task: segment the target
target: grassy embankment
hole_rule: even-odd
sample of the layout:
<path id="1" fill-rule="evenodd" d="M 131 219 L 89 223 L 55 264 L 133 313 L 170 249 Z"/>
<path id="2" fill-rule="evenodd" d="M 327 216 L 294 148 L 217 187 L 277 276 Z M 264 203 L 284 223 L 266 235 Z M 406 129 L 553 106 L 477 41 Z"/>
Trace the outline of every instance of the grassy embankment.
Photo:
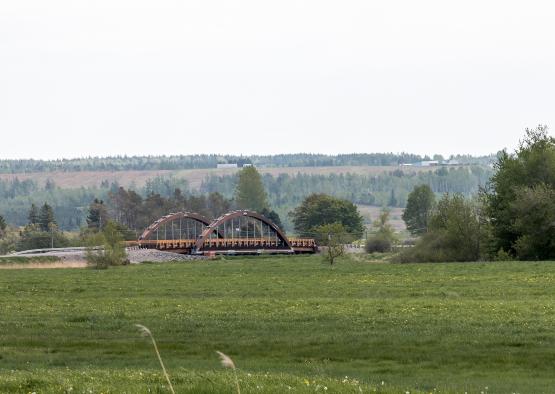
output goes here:
<path id="1" fill-rule="evenodd" d="M 107 270 L 5 270 L 0 273 L 0 392 L 19 393 L 99 392 L 108 393 L 167 392 L 150 343 L 137 333 L 134 323 L 146 324 L 154 333 L 177 392 L 213 393 L 233 392 L 233 373 L 220 368 L 215 350 L 229 354 L 237 364 L 243 392 L 303 392 L 366 392 L 549 393 L 555 388 L 555 263 L 497 263 L 396 265 L 343 261 L 333 268 L 313 257 L 248 259 L 240 258 L 224 261 L 118 267 Z"/>
<path id="2" fill-rule="evenodd" d="M 60 261 L 59 257 L 47 256 L 35 256 L 31 257 L 19 256 L 10 256 L 6 257 L 0 257 L 0 265 L 23 265 L 36 264 L 55 263 Z"/>

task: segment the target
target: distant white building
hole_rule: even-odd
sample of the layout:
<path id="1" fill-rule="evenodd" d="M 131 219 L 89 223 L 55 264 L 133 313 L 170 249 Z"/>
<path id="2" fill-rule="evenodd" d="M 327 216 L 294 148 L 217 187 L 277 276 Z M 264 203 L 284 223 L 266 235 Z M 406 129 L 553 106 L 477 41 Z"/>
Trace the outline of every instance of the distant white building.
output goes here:
<path id="1" fill-rule="evenodd" d="M 400 166 L 403 167 L 411 167 L 409 166 L 419 167 L 442 166 L 459 166 L 460 162 L 456 160 L 450 160 L 440 161 L 442 162 L 435 160 L 429 160 L 427 161 L 423 161 L 415 163 L 401 163 Z"/>
<path id="2" fill-rule="evenodd" d="M 249 163 L 244 163 L 246 164 L 243 164 L 242 168 L 243 166 L 243 168 L 248 167 L 253 167 L 253 164 Z"/>
<path id="3" fill-rule="evenodd" d="M 218 165 L 217 163 L 217 168 L 220 169 L 234 168 L 238 168 L 238 164 L 236 163 L 219 163 Z"/>
<path id="4" fill-rule="evenodd" d="M 419 166 L 426 167 L 433 166 L 437 166 L 439 165 L 439 161 L 435 160 L 432 160 L 428 161 L 423 161 L 418 164 Z"/>

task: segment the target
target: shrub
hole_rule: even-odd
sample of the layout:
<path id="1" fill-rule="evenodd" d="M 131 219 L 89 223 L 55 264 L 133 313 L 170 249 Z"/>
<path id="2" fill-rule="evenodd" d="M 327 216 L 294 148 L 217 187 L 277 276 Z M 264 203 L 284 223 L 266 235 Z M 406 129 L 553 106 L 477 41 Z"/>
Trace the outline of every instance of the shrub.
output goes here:
<path id="1" fill-rule="evenodd" d="M 25 250 L 35 249 L 60 248 L 69 246 L 69 241 L 65 235 L 62 232 L 55 230 L 47 232 L 43 231 L 40 231 L 39 227 L 35 225 L 28 225 L 21 234 L 21 236 L 16 245 L 16 249 L 20 251 Z"/>
<path id="2" fill-rule="evenodd" d="M 16 250 L 17 246 L 17 242 L 19 241 L 19 233 L 14 230 L 12 231 L 8 228 L 2 238 L 0 238 L 0 255 L 8 254 Z"/>
<path id="3" fill-rule="evenodd" d="M 393 244 L 390 238 L 381 234 L 373 234 L 366 240 L 366 244 L 365 248 L 367 253 L 373 253 L 377 252 L 380 253 L 391 252 Z"/>
<path id="4" fill-rule="evenodd" d="M 459 260 L 458 256 L 449 253 L 449 249 L 445 248 L 446 240 L 444 234 L 436 233 L 428 233 L 416 242 L 415 246 L 404 250 L 396 256 L 394 257 L 393 261 L 403 263 L 413 263 L 434 262 L 457 261 Z"/>
<path id="5" fill-rule="evenodd" d="M 514 258 L 511 254 L 507 252 L 503 249 L 501 247 L 497 253 L 494 259 L 494 261 L 510 261 L 514 260 Z"/>
<path id="6" fill-rule="evenodd" d="M 446 194 L 439 202 L 430 219 L 429 231 L 418 240 L 414 247 L 406 250 L 399 254 L 395 260 L 401 262 L 426 262 L 475 261 L 480 260 L 483 241 L 487 241 L 486 232 L 487 226 L 482 225 L 479 207 L 474 201 L 465 199 L 462 195 L 455 194 L 451 196 Z"/>
<path id="7" fill-rule="evenodd" d="M 387 209 L 383 209 L 378 219 L 373 224 L 375 231 L 366 241 L 366 251 L 369 253 L 379 252 L 380 253 L 391 252 L 393 245 L 397 240 L 393 228 L 389 223 L 389 219 L 390 213 Z"/>
<path id="8" fill-rule="evenodd" d="M 86 254 L 85 254 L 87 262 L 91 267 L 98 269 L 107 269 L 110 264 L 108 260 L 105 255 L 103 247 L 105 239 L 102 233 L 98 233 L 88 236 L 86 241 L 87 243 Z"/>
<path id="9" fill-rule="evenodd" d="M 107 223 L 102 232 L 91 235 L 88 240 L 88 246 L 86 252 L 86 258 L 90 265 L 98 269 L 105 269 L 110 266 L 121 265 L 125 265 L 129 263 L 126 254 L 122 236 L 118 230 L 117 225 L 111 221 Z"/>

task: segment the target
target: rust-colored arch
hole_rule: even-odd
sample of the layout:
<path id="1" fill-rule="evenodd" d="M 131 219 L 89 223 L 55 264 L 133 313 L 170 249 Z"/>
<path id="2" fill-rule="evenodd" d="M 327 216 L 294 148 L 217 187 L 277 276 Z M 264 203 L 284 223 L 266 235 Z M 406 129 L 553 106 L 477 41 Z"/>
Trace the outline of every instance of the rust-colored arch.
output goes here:
<path id="1" fill-rule="evenodd" d="M 195 248 L 198 251 L 202 251 L 205 242 L 209 237 L 213 230 L 217 228 L 222 224 L 230 220 L 240 217 L 249 217 L 257 219 L 270 226 L 277 234 L 279 238 L 283 241 L 287 248 L 292 249 L 292 246 L 285 234 L 274 222 L 262 215 L 254 211 L 244 210 L 237 210 L 225 214 L 216 219 L 206 228 L 198 239 Z"/>
<path id="2" fill-rule="evenodd" d="M 188 212 L 179 212 L 177 213 L 171 213 L 159 219 L 150 225 L 142 234 L 139 238 L 139 241 L 147 239 L 150 235 L 156 231 L 160 226 L 171 221 L 178 219 L 191 219 L 198 222 L 203 224 L 205 226 L 211 225 L 208 219 L 202 215 L 196 213 Z"/>

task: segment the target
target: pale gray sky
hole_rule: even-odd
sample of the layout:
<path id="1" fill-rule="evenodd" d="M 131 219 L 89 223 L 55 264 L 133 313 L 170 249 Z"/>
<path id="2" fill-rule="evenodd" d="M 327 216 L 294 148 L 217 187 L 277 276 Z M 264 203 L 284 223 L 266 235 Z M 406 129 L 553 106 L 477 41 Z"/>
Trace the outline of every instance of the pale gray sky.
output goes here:
<path id="1" fill-rule="evenodd" d="M 48 1 L 0 1 L 0 158 L 50 158 L 104 155 L 219 153 L 249 154 L 303 152 L 329 153 L 403 151 L 418 153 L 489 153 L 505 147 L 514 148 L 525 127 L 545 123 L 555 129 L 555 4 L 551 1 L 469 0 L 295 1 L 132 0 Z"/>

